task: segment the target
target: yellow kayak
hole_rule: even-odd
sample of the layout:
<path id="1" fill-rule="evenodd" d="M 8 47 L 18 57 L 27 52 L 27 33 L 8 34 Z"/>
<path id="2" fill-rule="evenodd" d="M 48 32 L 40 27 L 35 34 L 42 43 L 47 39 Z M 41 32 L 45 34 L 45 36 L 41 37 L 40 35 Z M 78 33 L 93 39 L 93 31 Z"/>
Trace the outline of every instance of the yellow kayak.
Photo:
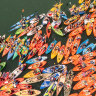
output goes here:
<path id="1" fill-rule="evenodd" d="M 84 0 L 79 0 L 78 3 L 80 4 L 84 2 Z"/>
<path id="2" fill-rule="evenodd" d="M 52 51 L 51 54 L 51 59 L 55 58 L 58 53 L 58 51 L 61 46 L 61 41 L 59 41 L 55 46 Z"/>

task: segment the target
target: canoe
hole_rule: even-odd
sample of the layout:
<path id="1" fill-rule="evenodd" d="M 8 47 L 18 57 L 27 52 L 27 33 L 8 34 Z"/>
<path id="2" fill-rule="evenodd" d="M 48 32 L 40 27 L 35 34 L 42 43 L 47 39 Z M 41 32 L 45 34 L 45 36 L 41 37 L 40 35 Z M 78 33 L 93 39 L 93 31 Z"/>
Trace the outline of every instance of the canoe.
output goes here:
<path id="1" fill-rule="evenodd" d="M 92 27 L 93 24 L 89 22 L 88 21 L 87 25 L 85 25 L 86 32 L 87 36 L 90 36 L 92 32 L 93 26 Z"/>
<path id="2" fill-rule="evenodd" d="M 64 33 L 59 29 L 61 28 L 55 29 L 57 28 L 52 27 L 53 31 L 57 34 L 61 36 L 64 36 Z"/>
<path id="3" fill-rule="evenodd" d="M 83 30 L 84 30 L 82 26 L 81 26 L 77 28 L 69 34 L 69 37 L 79 35 L 77 34 L 82 34 Z"/>
<path id="4" fill-rule="evenodd" d="M 96 37 L 96 17 L 93 25 L 93 33 L 94 37 Z"/>
<path id="5" fill-rule="evenodd" d="M 46 31 L 48 39 L 49 38 L 51 34 L 51 23 L 49 21 L 46 27 Z"/>
<path id="6" fill-rule="evenodd" d="M 14 71 L 9 74 L 9 78 L 17 78 L 24 70 L 26 66 L 26 64 L 22 64 L 22 65 L 17 67 Z"/>
<path id="7" fill-rule="evenodd" d="M 65 53 L 64 56 L 66 60 L 69 56 L 71 51 L 72 41 L 73 43 L 73 37 L 69 37 L 67 40 L 65 48 Z"/>
<path id="8" fill-rule="evenodd" d="M 80 4 L 84 2 L 84 0 L 79 0 L 78 3 Z"/>
<path id="9" fill-rule="evenodd" d="M 62 61 L 62 64 L 67 64 L 71 63 L 74 64 L 72 63 L 80 57 L 80 54 L 76 54 L 78 55 L 73 55 Z"/>
<path id="10" fill-rule="evenodd" d="M 41 92 L 41 91 L 34 89 L 31 89 L 27 90 L 23 90 L 15 93 L 15 95 L 20 96 L 36 96 L 42 93 Z"/>
<path id="11" fill-rule="evenodd" d="M 57 72 L 51 75 L 51 76 L 44 80 L 45 81 L 41 84 L 40 89 L 43 89 L 50 86 L 53 82 L 57 81 L 60 75 L 60 72 Z"/>
<path id="12" fill-rule="evenodd" d="M 0 65 L 0 71 L 2 71 L 2 69 L 6 66 L 6 62 L 1 62 Z"/>
<path id="13" fill-rule="evenodd" d="M 43 96 L 53 96 L 54 93 L 56 89 L 57 81 L 56 81 L 52 83 L 45 92 Z"/>
<path id="14" fill-rule="evenodd" d="M 29 66 L 28 69 L 35 69 L 43 67 L 47 62 L 48 61 L 43 61 L 41 62 L 37 62 Z"/>
<path id="15" fill-rule="evenodd" d="M 85 70 L 83 69 L 89 66 L 94 65 L 96 64 L 96 59 L 91 59 L 93 60 L 86 60 L 81 63 L 82 64 L 76 65 L 73 69 L 73 71 L 80 71 Z"/>
<path id="16" fill-rule="evenodd" d="M 64 85 L 65 85 L 64 88 L 64 96 L 69 96 L 72 86 L 73 79 L 74 75 L 72 74 L 74 74 L 72 70 L 69 70 L 68 75 L 67 73 L 66 79 Z M 74 96 L 75 96 L 75 95 L 74 94 Z"/>
<path id="17" fill-rule="evenodd" d="M 63 58 L 64 57 L 65 45 L 62 45 L 60 48 L 59 52 L 58 50 L 57 59 L 57 63 L 59 63 Z"/>
<path id="18" fill-rule="evenodd" d="M 62 89 L 64 85 L 66 79 L 67 67 L 66 67 L 60 75 L 57 82 L 56 92 L 56 96 L 58 96 Z"/>
<path id="19" fill-rule="evenodd" d="M 94 88 L 96 84 L 96 81 L 93 85 L 85 87 L 84 89 L 80 91 L 79 96 L 83 96 L 81 95 L 87 96 L 88 94 L 88 96 L 95 92 L 96 90 L 96 88 Z"/>
<path id="20" fill-rule="evenodd" d="M 32 85 L 26 84 L 21 84 L 21 81 L 20 84 L 19 83 L 16 87 L 21 90 L 32 89 Z"/>
<path id="21" fill-rule="evenodd" d="M 66 25 L 68 25 L 73 23 L 77 21 L 80 17 L 80 15 L 76 15 L 68 19 L 63 23 Z"/>
<path id="22" fill-rule="evenodd" d="M 58 51 L 61 46 L 61 41 L 59 41 L 54 47 L 51 53 L 51 59 L 54 59 L 58 53 Z"/>
<path id="23" fill-rule="evenodd" d="M 25 30 L 26 30 L 26 29 L 28 26 L 28 24 L 26 24 L 26 28 L 24 29 L 20 28 L 14 33 L 17 35 L 21 33 Z"/>
<path id="24" fill-rule="evenodd" d="M 38 68 L 34 70 L 30 71 L 23 76 L 23 78 L 28 78 L 33 77 L 39 74 L 42 74 L 40 73 L 44 70 L 43 66 L 42 68 Z"/>
<path id="25" fill-rule="evenodd" d="M 95 72 L 96 71 L 96 67 L 92 65 L 87 67 L 86 67 L 84 71 L 79 72 L 73 79 L 73 81 L 78 81 L 83 79 L 84 77 L 89 76 Z"/>
<path id="26" fill-rule="evenodd" d="M 78 90 L 87 86 L 89 86 L 93 85 L 95 80 L 96 80 L 96 74 L 93 74 L 93 75 L 83 78 L 84 79 L 75 84 L 76 85 L 72 88 L 75 90 Z"/>
<path id="27" fill-rule="evenodd" d="M 72 93 L 74 94 L 70 94 L 69 96 L 78 96 L 78 93 Z"/>
<path id="28" fill-rule="evenodd" d="M 46 74 L 42 74 L 36 75 L 33 77 L 28 78 L 21 82 L 20 84 L 30 84 L 39 82 L 46 79 L 47 78 L 51 76 L 51 73 L 44 73 Z"/>
<path id="29" fill-rule="evenodd" d="M 77 37 L 75 37 L 71 47 L 71 54 L 74 55 L 77 51 L 78 48 L 80 44 L 81 39 L 81 35 L 79 34 L 77 35 L 75 36 Z"/>
<path id="30" fill-rule="evenodd" d="M 78 54 L 82 52 L 85 48 L 89 42 L 89 39 L 87 39 L 81 43 L 77 50 L 76 54 Z"/>
<path id="31" fill-rule="evenodd" d="M 91 52 L 92 52 L 92 51 L 96 46 L 94 43 L 90 43 L 83 51 L 82 53 L 83 55 L 88 53 Z"/>
<path id="32" fill-rule="evenodd" d="M 38 52 L 38 56 L 40 56 L 45 53 L 46 49 L 47 51 L 48 43 L 45 43 L 40 49 Z"/>
<path id="33" fill-rule="evenodd" d="M 58 64 L 60 65 L 55 65 L 47 68 L 42 71 L 42 73 L 51 73 L 63 71 L 66 67 L 65 65 L 62 65 Z"/>
<path id="34" fill-rule="evenodd" d="M 58 42 L 55 40 L 51 42 L 47 49 L 45 53 L 47 54 L 50 53 L 56 44 Z"/>
<path id="35" fill-rule="evenodd" d="M 34 58 L 33 58 L 25 62 L 28 64 L 33 64 L 34 63 L 43 61 L 47 59 L 47 56 L 42 56 Z"/>
<path id="36" fill-rule="evenodd" d="M 85 14 L 82 16 L 81 16 L 79 20 L 73 24 L 70 24 L 64 28 L 64 32 L 65 30 L 64 34 L 66 34 L 70 32 L 83 25 L 84 21 L 84 19 L 89 15 Z"/>

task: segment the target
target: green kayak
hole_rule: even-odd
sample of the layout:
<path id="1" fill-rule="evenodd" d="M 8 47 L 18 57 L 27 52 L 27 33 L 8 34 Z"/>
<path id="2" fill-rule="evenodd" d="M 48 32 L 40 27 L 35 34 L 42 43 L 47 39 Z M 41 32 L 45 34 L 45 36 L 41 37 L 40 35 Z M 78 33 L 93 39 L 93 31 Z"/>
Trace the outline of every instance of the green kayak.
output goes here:
<path id="1" fill-rule="evenodd" d="M 54 93 L 56 89 L 57 82 L 56 81 L 52 83 L 48 88 L 43 96 L 53 96 Z"/>
<path id="2" fill-rule="evenodd" d="M 20 28 L 14 33 L 17 35 L 23 32 L 25 29 Z M 26 24 L 26 27 L 28 27 L 28 24 Z"/>
<path id="3" fill-rule="evenodd" d="M 4 67 L 5 67 L 6 63 L 7 62 L 1 62 L 0 65 L 0 70 L 1 72 Z"/>
<path id="4" fill-rule="evenodd" d="M 19 47 L 21 44 L 21 43 L 16 47 L 15 52 L 12 59 L 13 60 L 18 56 L 17 51 Z M 26 39 L 27 41 L 27 36 L 22 39 L 23 41 L 24 39 L 24 43 Z M 22 51 L 22 47 L 19 51 L 20 53 Z"/>
<path id="5" fill-rule="evenodd" d="M 53 31 L 57 34 L 61 36 L 64 36 L 63 32 L 59 29 L 54 29 L 52 26 Z"/>

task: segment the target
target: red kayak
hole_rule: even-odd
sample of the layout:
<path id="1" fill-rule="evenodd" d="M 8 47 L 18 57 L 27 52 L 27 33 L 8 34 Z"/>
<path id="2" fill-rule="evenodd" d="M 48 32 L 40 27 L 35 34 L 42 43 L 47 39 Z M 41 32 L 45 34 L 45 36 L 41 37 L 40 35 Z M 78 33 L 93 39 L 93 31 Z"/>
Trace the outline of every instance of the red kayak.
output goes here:
<path id="1" fill-rule="evenodd" d="M 93 25 L 93 31 L 94 37 L 96 37 L 96 17 Z"/>
<path id="2" fill-rule="evenodd" d="M 40 56 L 45 53 L 46 49 L 47 51 L 48 43 L 47 43 L 43 45 L 38 52 L 38 56 Z"/>
<path id="3" fill-rule="evenodd" d="M 48 39 L 49 38 L 51 34 L 51 23 L 49 21 L 46 27 L 46 31 Z"/>

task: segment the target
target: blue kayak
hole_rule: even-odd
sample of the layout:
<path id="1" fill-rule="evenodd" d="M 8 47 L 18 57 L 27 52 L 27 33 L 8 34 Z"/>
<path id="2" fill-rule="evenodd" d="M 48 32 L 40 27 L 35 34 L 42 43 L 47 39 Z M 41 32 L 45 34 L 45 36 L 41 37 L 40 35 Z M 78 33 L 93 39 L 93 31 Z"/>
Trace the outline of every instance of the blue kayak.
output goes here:
<path id="1" fill-rule="evenodd" d="M 47 59 L 47 56 L 42 56 L 38 57 L 31 59 L 25 62 L 28 64 L 33 64 L 34 63 L 43 61 Z"/>
<path id="2" fill-rule="evenodd" d="M 32 14 L 30 15 L 26 17 L 25 16 L 25 20 L 29 20 L 30 18 L 34 16 L 34 14 Z M 15 27 L 16 26 L 21 24 L 19 20 L 18 22 L 10 27 L 11 28 Z M 24 17 L 23 16 L 23 18 L 24 18 Z"/>
<path id="3" fill-rule="evenodd" d="M 91 52 L 92 52 L 92 51 L 96 46 L 96 44 L 92 43 L 90 44 L 84 49 L 82 53 L 83 55 L 88 53 Z"/>
<path id="4" fill-rule="evenodd" d="M 61 64 L 53 66 L 47 68 L 42 71 L 42 73 L 51 73 L 63 71 L 66 67 L 65 65 L 59 65 Z"/>
<path id="5" fill-rule="evenodd" d="M 77 50 L 76 54 L 78 54 L 82 52 L 86 47 L 89 42 L 89 39 L 86 39 L 85 41 L 81 43 Z"/>
<path id="6" fill-rule="evenodd" d="M 48 47 L 45 53 L 47 54 L 50 53 L 56 44 L 57 42 L 55 39 Z M 53 45 L 52 46 L 52 44 L 53 44 Z"/>
<path id="7" fill-rule="evenodd" d="M 68 19 L 66 15 L 62 14 L 60 14 L 61 18 L 68 20 L 66 19 Z"/>
<path id="8" fill-rule="evenodd" d="M 45 80 L 43 80 L 45 81 L 41 84 L 40 89 L 43 89 L 50 86 L 52 82 L 56 81 L 56 79 L 57 81 L 60 75 L 59 71 L 58 73 L 55 73 L 51 76 Z"/>

